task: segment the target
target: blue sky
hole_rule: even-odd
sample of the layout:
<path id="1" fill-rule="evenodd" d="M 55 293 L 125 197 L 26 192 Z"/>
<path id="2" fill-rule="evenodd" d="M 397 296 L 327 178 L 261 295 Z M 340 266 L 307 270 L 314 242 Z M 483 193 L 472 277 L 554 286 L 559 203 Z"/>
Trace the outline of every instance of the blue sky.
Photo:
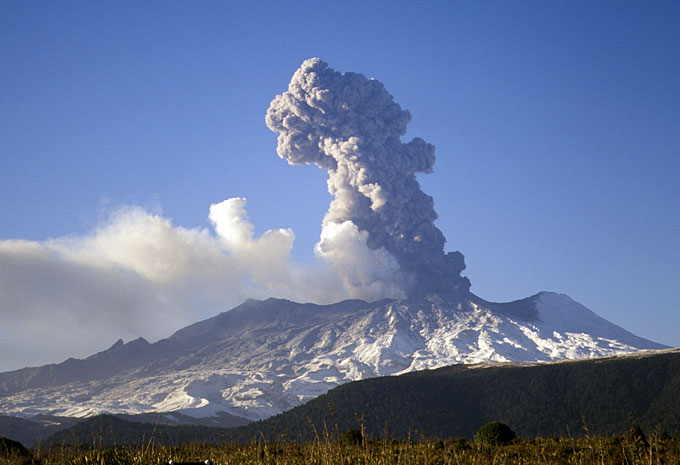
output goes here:
<path id="1" fill-rule="evenodd" d="M 301 264 L 312 263 L 321 221 L 330 201 L 323 172 L 312 166 L 289 166 L 276 155 L 276 135 L 265 126 L 264 113 L 275 95 L 285 91 L 292 75 L 304 59 L 317 56 L 339 71 L 353 71 L 378 79 L 413 118 L 404 141 L 417 136 L 436 146 L 435 173 L 418 177 L 424 191 L 433 196 L 448 249 L 464 252 L 473 292 L 487 300 L 510 301 L 545 289 L 565 293 L 605 318 L 641 336 L 680 347 L 680 85 L 680 5 L 676 2 L 388 2 L 138 2 L 66 2 L 2 1 L 0 11 L 0 239 L 39 249 L 54 241 L 79 249 L 118 213 L 133 206 L 172 222 L 172 227 L 213 232 L 208 216 L 210 206 L 232 197 L 247 197 L 247 211 L 257 236 L 272 228 L 290 228 L 296 233 L 292 257 Z M 247 291 L 219 295 L 202 306 L 192 300 L 191 312 L 152 313 L 142 324 L 118 325 L 111 299 L 99 307 L 96 295 L 87 309 L 62 317 L 79 285 L 60 297 L 47 292 L 38 299 L 21 293 L 41 293 L 52 285 L 63 256 L 48 270 L 0 257 L 0 271 L 27 271 L 21 282 L 35 275 L 33 285 L 0 287 L 0 316 L 26 339 L 59 339 L 50 318 L 93 333 L 81 343 L 69 338 L 31 350 L 19 346 L 0 369 L 59 361 L 69 356 L 85 356 L 122 338 L 141 336 L 153 339 L 235 304 Z M 31 299 L 30 319 L 19 303 Z M 91 294 L 108 294 L 99 286 Z"/>

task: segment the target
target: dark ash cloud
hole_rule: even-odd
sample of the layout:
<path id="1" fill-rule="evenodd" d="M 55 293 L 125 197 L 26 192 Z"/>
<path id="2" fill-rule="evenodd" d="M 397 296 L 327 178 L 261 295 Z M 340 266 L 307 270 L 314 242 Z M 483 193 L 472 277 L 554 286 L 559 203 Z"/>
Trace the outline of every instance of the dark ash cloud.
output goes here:
<path id="1" fill-rule="evenodd" d="M 328 170 L 328 189 L 334 198 L 323 221 L 322 239 L 316 252 L 341 274 L 347 284 L 359 290 L 372 286 L 388 294 L 399 288 L 406 296 L 413 297 L 436 293 L 443 295 L 467 293 L 471 284 L 461 273 L 465 268 L 464 257 L 459 251 L 444 253 L 445 236 L 433 223 L 437 218 L 432 197 L 423 192 L 415 177 L 418 172 L 431 173 L 435 161 L 434 146 L 419 138 L 403 144 L 400 139 L 411 119 L 410 113 L 399 106 L 380 82 L 356 73 L 339 73 L 317 57 L 305 61 L 292 78 L 288 90 L 274 99 L 267 112 L 266 121 L 270 129 L 279 133 L 277 153 L 291 164 L 312 164 Z M 351 275 L 361 268 L 343 249 L 349 241 L 364 243 L 367 250 L 357 255 L 360 261 L 372 254 L 380 266 L 361 277 Z"/>

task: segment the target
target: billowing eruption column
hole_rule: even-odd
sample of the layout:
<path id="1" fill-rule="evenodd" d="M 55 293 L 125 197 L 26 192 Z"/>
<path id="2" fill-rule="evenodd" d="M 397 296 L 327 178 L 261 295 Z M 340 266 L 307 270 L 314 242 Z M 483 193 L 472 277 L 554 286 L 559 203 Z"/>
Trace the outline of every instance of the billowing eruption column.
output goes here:
<path id="1" fill-rule="evenodd" d="M 448 296 L 468 293 L 470 285 L 469 280 L 459 274 L 465 269 L 464 257 L 459 251 L 444 253 L 445 236 L 433 223 L 437 218 L 432 197 L 423 193 L 415 177 L 416 172 L 431 173 L 435 161 L 434 146 L 417 137 L 406 144 L 399 141 L 411 119 L 410 113 L 399 106 L 380 82 L 356 73 L 339 73 L 317 57 L 305 61 L 295 73 L 287 91 L 273 99 L 267 112 L 266 123 L 271 130 L 279 133 L 277 153 L 291 164 L 314 164 L 329 171 L 328 188 L 334 198 L 323 221 L 322 240 L 317 248 L 324 247 L 324 233 L 351 222 L 369 250 L 388 254 L 396 260 L 398 271 L 391 273 L 375 273 L 374 280 L 393 280 L 407 297 L 418 297 L 434 293 Z"/>

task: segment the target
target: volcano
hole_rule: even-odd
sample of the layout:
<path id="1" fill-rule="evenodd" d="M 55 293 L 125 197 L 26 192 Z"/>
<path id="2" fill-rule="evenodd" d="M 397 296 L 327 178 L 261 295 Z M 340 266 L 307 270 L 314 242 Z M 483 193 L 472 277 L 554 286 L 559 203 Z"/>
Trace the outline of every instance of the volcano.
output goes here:
<path id="1" fill-rule="evenodd" d="M 661 349 L 665 347 L 636 336 L 602 318 L 565 295 L 543 291 L 529 298 L 507 303 L 490 303 L 470 293 L 464 298 L 442 298 L 436 295 L 420 299 L 375 301 L 349 300 L 330 305 L 302 304 L 280 299 L 250 300 L 212 318 L 190 325 L 153 344 L 141 338 L 127 343 L 119 340 L 112 347 L 82 360 L 70 359 L 62 363 L 0 373 L 0 414 L 24 417 L 43 415 L 85 417 L 101 413 L 137 415 L 155 412 L 174 413 L 178 421 L 212 418 L 230 424 L 265 418 L 297 406 L 345 382 L 458 364 L 535 362 L 602 357 L 648 349 Z"/>

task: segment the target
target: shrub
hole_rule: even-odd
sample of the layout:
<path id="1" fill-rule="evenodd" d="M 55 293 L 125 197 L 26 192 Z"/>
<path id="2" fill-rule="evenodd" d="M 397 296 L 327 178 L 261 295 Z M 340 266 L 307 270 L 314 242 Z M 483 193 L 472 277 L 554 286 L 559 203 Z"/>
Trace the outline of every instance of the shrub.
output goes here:
<path id="1" fill-rule="evenodd" d="M 38 463 L 31 455 L 29 451 L 19 442 L 0 436 L 0 458 L 11 460 L 11 463 L 15 464 L 28 465 Z"/>
<path id="2" fill-rule="evenodd" d="M 648 446 L 648 442 L 646 437 L 643 431 L 637 422 L 634 422 L 626 435 L 626 439 L 635 444 L 639 444 L 641 445 Z"/>
<path id="3" fill-rule="evenodd" d="M 358 445 L 363 443 L 363 437 L 361 431 L 357 429 L 350 429 L 343 432 L 341 436 L 341 441 L 344 443 Z"/>
<path id="4" fill-rule="evenodd" d="M 452 446 L 455 451 L 464 451 L 472 449 L 467 439 L 463 438 L 458 438 L 452 441 Z"/>
<path id="5" fill-rule="evenodd" d="M 475 441 L 480 444 L 485 445 L 501 445 L 510 443 L 516 436 L 514 432 L 506 424 L 499 422 L 490 422 L 479 428 L 475 435 Z"/>

